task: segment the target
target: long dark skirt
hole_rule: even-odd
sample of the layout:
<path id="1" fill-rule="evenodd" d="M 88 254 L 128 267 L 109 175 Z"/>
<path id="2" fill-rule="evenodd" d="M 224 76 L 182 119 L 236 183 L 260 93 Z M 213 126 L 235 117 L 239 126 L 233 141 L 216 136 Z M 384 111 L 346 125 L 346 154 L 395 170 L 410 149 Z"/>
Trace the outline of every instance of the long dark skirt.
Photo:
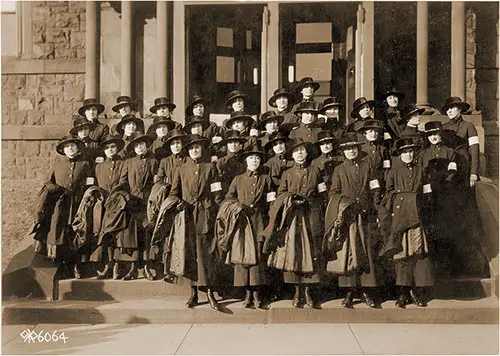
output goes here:
<path id="1" fill-rule="evenodd" d="M 212 238 L 211 234 L 200 234 L 196 236 L 196 245 L 197 267 L 197 280 L 192 280 L 192 284 L 201 287 L 207 287 L 216 286 L 216 267 L 218 262 L 216 258 L 213 253 L 215 240 Z"/>
<path id="2" fill-rule="evenodd" d="M 248 286 L 252 286 L 265 285 L 268 283 L 267 272 L 267 268 L 266 261 L 261 259 L 258 265 L 249 267 L 245 267 L 242 265 L 234 265 L 234 287 Z"/>
<path id="3" fill-rule="evenodd" d="M 412 256 L 404 259 L 395 261 L 396 285 L 401 286 L 407 286 L 426 287 L 434 285 L 434 276 L 432 263 L 429 257 L 425 256 L 425 257 Z"/>

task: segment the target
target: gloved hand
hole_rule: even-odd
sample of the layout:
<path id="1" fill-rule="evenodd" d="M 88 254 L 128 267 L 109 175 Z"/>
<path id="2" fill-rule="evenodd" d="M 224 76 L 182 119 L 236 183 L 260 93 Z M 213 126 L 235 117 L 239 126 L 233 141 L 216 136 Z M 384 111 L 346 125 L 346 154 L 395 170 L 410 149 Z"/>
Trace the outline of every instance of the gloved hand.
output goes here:
<path id="1" fill-rule="evenodd" d="M 255 213 L 255 209 L 249 206 L 245 205 L 244 204 L 244 209 L 243 209 L 246 215 L 249 217 L 253 216 Z"/>
<path id="2" fill-rule="evenodd" d="M 187 202 L 183 200 L 182 200 L 177 204 L 176 208 L 178 212 L 179 212 L 186 209 L 187 207 Z"/>
<path id="3" fill-rule="evenodd" d="M 292 200 L 292 204 L 298 206 L 298 205 L 302 205 L 306 203 L 306 199 L 302 197 L 297 195 L 298 196 L 295 196 Z"/>

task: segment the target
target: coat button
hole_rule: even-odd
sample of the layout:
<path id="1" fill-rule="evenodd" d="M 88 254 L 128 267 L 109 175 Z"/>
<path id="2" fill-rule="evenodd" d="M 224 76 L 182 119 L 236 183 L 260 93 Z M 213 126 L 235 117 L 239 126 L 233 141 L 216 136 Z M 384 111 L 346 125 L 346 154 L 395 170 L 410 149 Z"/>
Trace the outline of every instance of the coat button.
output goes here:
<path id="1" fill-rule="evenodd" d="M 400 198 L 401 202 L 404 198 L 402 197 Z"/>
<path id="2" fill-rule="evenodd" d="M 400 206 L 398 205 L 395 207 L 398 209 L 400 209 Z"/>
<path id="3" fill-rule="evenodd" d="M 250 207 L 253 208 L 254 206 L 254 204 L 250 204 Z"/>

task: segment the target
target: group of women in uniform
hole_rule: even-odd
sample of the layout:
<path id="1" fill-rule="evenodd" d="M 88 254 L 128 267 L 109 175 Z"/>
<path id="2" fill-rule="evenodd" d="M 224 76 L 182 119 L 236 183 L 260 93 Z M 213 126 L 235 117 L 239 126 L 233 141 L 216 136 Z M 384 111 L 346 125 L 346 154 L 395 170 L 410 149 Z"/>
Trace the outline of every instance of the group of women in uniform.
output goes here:
<path id="1" fill-rule="evenodd" d="M 268 101 L 273 110 L 262 113 L 257 119 L 247 113 L 249 98 L 239 90 L 229 93 L 225 103 L 229 115 L 221 126 L 209 121 L 209 102 L 200 96 L 194 96 L 186 108 L 184 125 L 174 120 L 172 113 L 177 106 L 165 97 L 157 98 L 150 110 L 154 121 L 145 131 L 144 121 L 136 115 L 137 103 L 127 96 L 120 96 L 113 108 L 120 120 L 111 130 L 97 118 L 106 108 L 95 99 L 85 99 L 69 135 L 62 138 L 55 148 L 61 159 L 56 163 L 39 195 L 33 231 L 37 250 L 82 279 L 82 266 L 92 264 L 98 279 L 108 278 L 130 280 L 142 275 L 149 280 L 163 279 L 169 283 L 191 283 L 191 295 L 185 306 L 192 308 L 198 304 L 198 290 L 206 291 L 210 306 L 217 311 L 221 308 L 214 293 L 224 287 L 241 287 L 245 290 L 244 307 L 267 308 L 270 301 L 282 298 L 283 283 L 293 285 L 293 307 L 318 307 L 320 283 L 331 282 L 327 275 L 338 276 L 338 287 L 345 291 L 342 306 L 352 307 L 356 297 L 373 309 L 380 306 L 380 290 L 387 282 L 397 285 L 396 305 L 403 308 L 411 302 L 423 308 L 428 302 L 427 288 L 434 284 L 434 274 L 452 272 L 456 237 L 462 225 L 455 215 L 468 201 L 478 176 L 479 140 L 474 126 L 463 119 L 462 114 L 471 108 L 457 96 L 447 99 L 441 110 L 450 119 L 444 123 L 430 119 L 424 125 L 420 121 L 425 110 L 412 104 L 400 109 L 404 94 L 395 90 L 386 91 L 383 106 L 361 96 L 353 104 L 350 123 L 346 126 L 341 119 L 343 104 L 332 96 L 318 103 L 313 96 L 320 85 L 311 78 L 303 78 L 292 92 L 280 87 Z"/>

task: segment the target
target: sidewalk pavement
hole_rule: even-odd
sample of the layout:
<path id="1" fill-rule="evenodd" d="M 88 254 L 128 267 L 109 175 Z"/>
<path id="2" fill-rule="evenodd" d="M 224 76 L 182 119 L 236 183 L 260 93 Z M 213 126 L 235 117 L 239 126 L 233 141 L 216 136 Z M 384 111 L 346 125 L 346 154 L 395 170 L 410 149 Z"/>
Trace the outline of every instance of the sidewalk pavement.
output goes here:
<path id="1" fill-rule="evenodd" d="M 39 324 L 37 325 L 2 325 L 2 354 L 58 355 L 65 354 L 128 354 L 146 355 L 171 354 L 309 354 L 499 354 L 499 325 L 383 324 L 103 324 L 89 325 Z M 62 332 L 68 338 L 66 342 L 24 342 L 20 335 L 26 328 L 39 333 L 43 330 L 42 337 L 45 333 Z"/>

